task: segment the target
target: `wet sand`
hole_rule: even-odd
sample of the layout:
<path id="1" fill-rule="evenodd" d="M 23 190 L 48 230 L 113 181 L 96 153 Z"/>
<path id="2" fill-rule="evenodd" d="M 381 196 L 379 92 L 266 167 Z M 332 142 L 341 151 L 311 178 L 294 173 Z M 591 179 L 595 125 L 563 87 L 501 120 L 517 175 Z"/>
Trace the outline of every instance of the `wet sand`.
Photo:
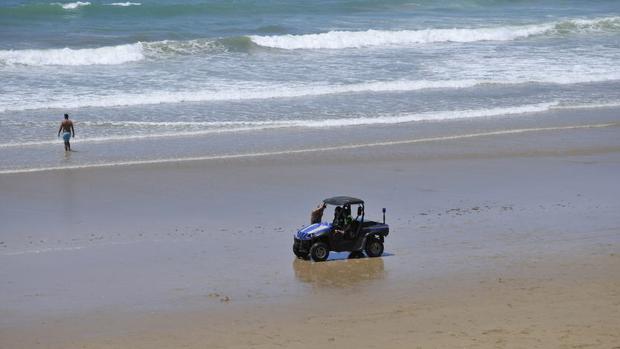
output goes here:
<path id="1" fill-rule="evenodd" d="M 0 346 L 10 348 L 213 348 L 342 346 L 406 348 L 462 347 L 481 348 L 616 348 L 620 346 L 620 190 L 620 127 L 608 127 L 498 135 L 439 141 L 263 157 L 0 175 L 2 231 L 0 235 Z M 292 232 L 307 222 L 310 208 L 323 198 L 337 193 L 365 198 L 369 217 L 379 219 L 381 207 L 387 207 L 391 233 L 386 243 L 386 256 L 375 259 L 346 260 L 346 254 L 333 254 L 327 263 L 296 261 L 291 253 Z"/>

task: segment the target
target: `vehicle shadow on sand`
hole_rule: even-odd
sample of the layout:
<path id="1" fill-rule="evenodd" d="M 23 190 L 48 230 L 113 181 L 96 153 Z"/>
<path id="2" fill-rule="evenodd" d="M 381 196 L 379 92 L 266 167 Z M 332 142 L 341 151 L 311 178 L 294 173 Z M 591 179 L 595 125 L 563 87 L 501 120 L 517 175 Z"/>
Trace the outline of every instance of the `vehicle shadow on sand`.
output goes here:
<path id="1" fill-rule="evenodd" d="M 338 261 L 356 259 L 376 259 L 374 258 L 368 258 L 365 254 L 358 252 L 331 252 L 327 260 L 319 263 L 322 263 Z M 395 255 L 391 253 L 385 252 L 380 256 L 375 258 L 382 258 L 394 256 Z"/>

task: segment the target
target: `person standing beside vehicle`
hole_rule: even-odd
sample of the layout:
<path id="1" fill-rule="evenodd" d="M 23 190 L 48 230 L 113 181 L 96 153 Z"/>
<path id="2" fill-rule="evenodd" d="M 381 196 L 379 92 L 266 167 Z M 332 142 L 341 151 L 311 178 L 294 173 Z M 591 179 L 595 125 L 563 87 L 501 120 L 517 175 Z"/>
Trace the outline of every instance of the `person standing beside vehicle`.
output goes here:
<path id="1" fill-rule="evenodd" d="M 326 207 L 326 204 L 322 202 L 318 205 L 316 209 L 314 209 L 311 213 L 311 217 L 310 224 L 322 223 L 321 222 L 324 211 Z"/>
<path id="2" fill-rule="evenodd" d="M 75 137 L 75 133 L 73 123 L 69 118 L 69 114 L 64 114 L 64 120 L 62 121 L 58 131 L 58 137 L 60 137 L 61 132 L 63 133 L 63 137 L 65 149 L 65 151 L 71 151 L 70 140 L 71 137 Z"/>

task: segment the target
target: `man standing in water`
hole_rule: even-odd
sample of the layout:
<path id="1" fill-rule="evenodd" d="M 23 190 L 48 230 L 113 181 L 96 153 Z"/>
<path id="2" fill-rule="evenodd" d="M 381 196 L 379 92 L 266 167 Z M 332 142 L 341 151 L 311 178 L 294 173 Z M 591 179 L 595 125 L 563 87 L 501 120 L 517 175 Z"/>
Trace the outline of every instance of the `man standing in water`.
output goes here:
<path id="1" fill-rule="evenodd" d="M 64 119 L 61 124 L 58 131 L 58 137 L 60 137 L 60 133 L 62 132 L 63 133 L 63 137 L 65 149 L 65 151 L 71 151 L 70 142 L 70 138 L 75 136 L 74 128 L 73 123 L 69 118 L 69 114 L 64 114 Z"/>

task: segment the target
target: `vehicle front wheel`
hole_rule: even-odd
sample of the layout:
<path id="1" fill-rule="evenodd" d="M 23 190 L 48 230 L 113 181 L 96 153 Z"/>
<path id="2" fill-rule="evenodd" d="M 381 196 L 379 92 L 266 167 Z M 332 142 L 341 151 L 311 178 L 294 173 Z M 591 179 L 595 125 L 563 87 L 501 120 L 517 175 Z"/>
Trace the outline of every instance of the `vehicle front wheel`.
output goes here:
<path id="1" fill-rule="evenodd" d="M 384 250 L 384 246 L 382 242 L 374 238 L 370 238 L 367 242 L 366 244 L 365 251 L 368 257 L 377 257 L 381 256 Z"/>
<path id="2" fill-rule="evenodd" d="M 319 262 L 324 261 L 328 258 L 329 254 L 329 249 L 326 243 L 322 242 L 317 242 L 311 246 L 310 251 L 310 255 L 315 262 Z"/>
<path id="3" fill-rule="evenodd" d="M 308 259 L 308 253 L 306 252 L 301 252 L 298 247 L 294 244 L 293 247 L 293 251 L 296 257 L 297 257 L 301 259 Z"/>

